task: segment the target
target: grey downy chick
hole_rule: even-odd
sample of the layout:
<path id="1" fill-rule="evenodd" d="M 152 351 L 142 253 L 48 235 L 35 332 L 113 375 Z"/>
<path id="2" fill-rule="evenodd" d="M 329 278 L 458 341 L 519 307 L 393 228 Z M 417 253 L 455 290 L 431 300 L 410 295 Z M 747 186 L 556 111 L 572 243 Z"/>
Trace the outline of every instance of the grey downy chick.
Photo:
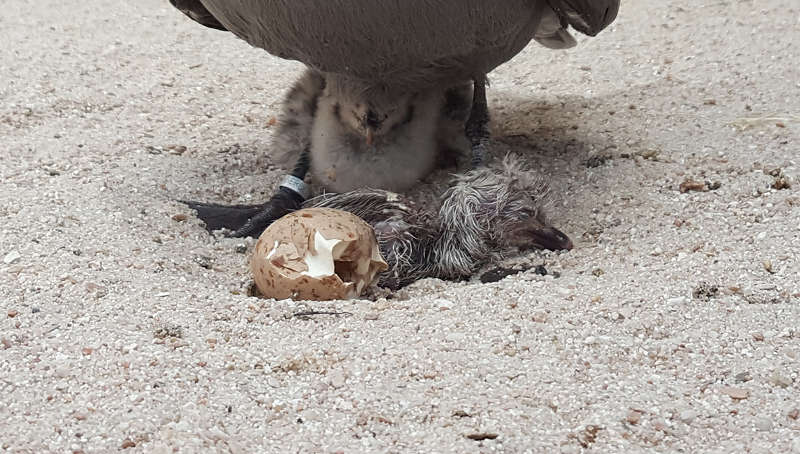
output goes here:
<path id="1" fill-rule="evenodd" d="M 305 207 L 327 207 L 345 210 L 357 215 L 373 226 L 383 255 L 390 267 L 380 278 L 379 286 L 397 289 L 423 278 L 433 277 L 448 280 L 466 279 L 483 266 L 495 262 L 518 249 L 572 249 L 572 242 L 566 235 L 552 226 L 545 211 L 551 199 L 548 187 L 537 175 L 525 169 L 520 160 L 513 156 L 507 156 L 499 169 L 484 167 L 456 176 L 436 207 L 423 208 L 404 196 L 383 190 L 362 189 L 340 194 L 325 194 L 307 201 Z"/>
<path id="2" fill-rule="evenodd" d="M 284 169 L 291 169 L 303 151 L 309 152 L 311 180 L 329 192 L 344 192 L 366 187 L 380 188 L 391 191 L 404 191 L 414 186 L 440 163 L 440 152 L 465 153 L 469 146 L 463 128 L 469 112 L 471 97 L 471 86 L 466 84 L 446 89 L 430 89 L 423 92 L 397 95 L 386 90 L 362 91 L 361 87 L 339 78 L 325 77 L 314 70 L 306 70 L 286 96 L 273 142 L 272 159 Z"/>
<path id="3" fill-rule="evenodd" d="M 405 96 L 402 110 L 392 110 L 393 103 L 381 104 L 386 92 L 342 94 L 346 90 L 358 90 L 356 85 L 333 82 L 315 70 L 307 69 L 292 86 L 285 97 L 271 145 L 270 157 L 274 163 L 291 172 L 294 187 L 286 189 L 287 179 L 278 189 L 273 199 L 263 205 L 227 205 L 185 201 L 205 223 L 209 231 L 225 228 L 233 231 L 235 236 L 258 236 L 269 222 L 299 207 L 310 191 L 302 181 L 310 172 L 314 191 L 346 192 L 360 188 L 372 187 L 393 191 L 404 191 L 415 186 L 436 167 L 450 167 L 460 165 L 466 160 L 469 143 L 464 132 L 464 124 L 469 114 L 472 90 L 469 84 Z M 377 112 L 385 112 L 376 122 L 370 117 Z M 267 222 L 252 222 L 260 217 L 266 218 Z"/>

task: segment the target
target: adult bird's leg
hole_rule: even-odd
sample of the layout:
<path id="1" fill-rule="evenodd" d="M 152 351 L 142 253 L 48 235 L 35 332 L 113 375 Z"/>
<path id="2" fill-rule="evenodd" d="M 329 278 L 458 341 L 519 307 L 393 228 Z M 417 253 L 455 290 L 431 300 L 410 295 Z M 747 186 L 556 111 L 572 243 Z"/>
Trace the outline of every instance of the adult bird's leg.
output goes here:
<path id="1" fill-rule="evenodd" d="M 309 150 L 304 150 L 301 154 L 292 173 L 285 178 L 273 196 L 266 204 L 262 205 L 262 209 L 242 226 L 233 232 L 230 236 L 237 237 L 257 237 L 274 221 L 287 214 L 300 208 L 309 195 L 308 187 L 303 181 L 310 167 L 310 154 Z"/>
<path id="2" fill-rule="evenodd" d="M 472 160 L 472 167 L 475 168 L 479 167 L 484 163 L 488 147 L 490 137 L 489 126 L 489 116 L 488 105 L 486 95 L 486 87 L 487 81 L 485 75 L 481 75 L 480 77 L 476 77 L 473 82 L 474 86 L 471 110 L 465 128 L 466 135 L 471 142 Z"/>
<path id="3" fill-rule="evenodd" d="M 273 140 L 273 148 L 270 154 L 274 161 L 286 168 L 295 162 L 292 172 L 286 176 L 270 200 L 263 204 L 230 206 L 193 202 L 185 202 L 198 213 L 198 217 L 204 221 L 209 231 L 225 228 L 232 231 L 231 236 L 236 237 L 257 236 L 274 221 L 292 211 L 299 209 L 309 194 L 308 188 L 303 181 L 310 168 L 310 145 L 311 130 L 316 112 L 318 99 L 325 85 L 325 80 L 322 75 L 312 70 L 307 70 L 294 84 L 285 97 L 283 108 Z"/>
<path id="4" fill-rule="evenodd" d="M 181 201 L 197 212 L 198 217 L 204 221 L 208 230 L 212 231 L 224 228 L 231 230 L 230 237 L 256 237 L 274 221 L 294 210 L 299 209 L 308 196 L 308 189 L 303 180 L 308 172 L 310 165 L 310 153 L 306 148 L 301 154 L 291 174 L 287 175 L 270 200 L 263 204 L 257 205 L 225 205 L 186 201 Z"/>

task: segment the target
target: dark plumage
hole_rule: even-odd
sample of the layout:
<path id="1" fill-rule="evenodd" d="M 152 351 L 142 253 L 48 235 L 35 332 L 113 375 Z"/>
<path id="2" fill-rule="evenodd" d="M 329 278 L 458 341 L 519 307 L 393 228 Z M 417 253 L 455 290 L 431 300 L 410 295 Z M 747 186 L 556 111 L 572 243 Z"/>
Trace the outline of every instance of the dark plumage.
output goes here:
<path id="1" fill-rule="evenodd" d="M 188 17 L 204 26 L 218 30 L 227 31 L 227 29 L 197 0 L 170 0 L 170 3 L 176 8 L 188 16 Z"/>
<path id="2" fill-rule="evenodd" d="M 362 189 L 340 194 L 325 194 L 307 201 L 303 207 L 325 207 L 345 210 L 357 215 L 373 226 L 383 255 L 389 266 L 389 270 L 381 274 L 379 285 L 393 289 L 400 288 L 419 279 L 433 277 L 449 280 L 468 278 L 482 266 L 495 262 L 516 249 L 572 249 L 572 243 L 566 235 L 551 225 L 546 215 L 546 208 L 550 200 L 548 187 L 541 178 L 525 169 L 522 163 L 513 156 L 507 156 L 498 168 L 483 167 L 454 177 L 452 184 L 435 206 L 422 206 L 405 196 L 382 190 Z"/>
<path id="3" fill-rule="evenodd" d="M 533 39 L 552 38 L 556 31 L 570 25 L 582 33 L 595 35 L 613 21 L 619 7 L 619 0 L 408 0 L 399 1 L 343 0 L 170 0 L 174 5 L 193 19 L 207 26 L 207 16 L 217 18 L 212 27 L 219 24 L 250 44 L 281 58 L 299 61 L 319 71 L 361 81 L 368 88 L 383 88 L 397 92 L 415 91 L 439 84 L 450 85 L 486 74 L 513 57 Z"/>

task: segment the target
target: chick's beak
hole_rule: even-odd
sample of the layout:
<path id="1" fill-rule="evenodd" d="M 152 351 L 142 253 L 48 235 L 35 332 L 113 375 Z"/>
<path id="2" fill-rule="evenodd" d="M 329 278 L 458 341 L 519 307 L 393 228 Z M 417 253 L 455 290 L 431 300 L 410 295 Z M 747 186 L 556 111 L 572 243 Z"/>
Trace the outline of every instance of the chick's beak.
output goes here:
<path id="1" fill-rule="evenodd" d="M 370 146 L 372 146 L 374 142 L 374 131 L 371 127 L 366 130 L 366 144 Z"/>
<path id="2" fill-rule="evenodd" d="M 565 234 L 556 228 L 550 226 L 537 223 L 524 223 L 514 228 L 509 229 L 509 235 L 508 240 L 509 244 L 516 246 L 523 250 L 537 249 L 554 250 L 571 250 L 574 246 L 572 240 Z"/>
<path id="3" fill-rule="evenodd" d="M 541 249 L 552 250 L 572 250 L 574 246 L 570 238 L 566 234 L 555 228 L 551 227 L 538 230 L 532 232 L 533 242 L 535 246 Z"/>

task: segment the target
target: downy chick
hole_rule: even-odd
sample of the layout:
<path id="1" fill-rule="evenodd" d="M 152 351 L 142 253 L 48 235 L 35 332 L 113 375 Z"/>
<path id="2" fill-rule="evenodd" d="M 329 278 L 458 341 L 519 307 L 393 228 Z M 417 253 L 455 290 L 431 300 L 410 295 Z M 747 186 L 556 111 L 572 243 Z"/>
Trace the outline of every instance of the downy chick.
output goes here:
<path id="1" fill-rule="evenodd" d="M 328 191 L 343 192 L 366 187 L 371 187 L 400 192 L 413 187 L 436 167 L 442 151 L 465 152 L 469 146 L 463 131 L 470 106 L 471 88 L 469 84 L 446 89 L 438 88 L 419 93 L 396 95 L 384 90 L 362 91 L 356 84 L 333 77 L 325 77 L 312 70 L 307 70 L 295 84 L 286 97 L 273 144 L 273 159 L 287 170 L 294 164 L 303 150 L 308 150 L 312 180 Z"/>
<path id="2" fill-rule="evenodd" d="M 347 97 L 339 98 L 343 86 L 308 68 L 287 92 L 272 141 L 270 156 L 274 163 L 290 172 L 269 202 L 258 205 L 230 205 L 185 201 L 205 223 L 208 230 L 230 229 L 233 236 L 257 236 L 274 220 L 299 207 L 311 192 L 303 181 L 310 169 L 315 194 L 323 191 L 340 192 L 370 187 L 400 192 L 413 187 L 436 167 L 449 167 L 461 165 L 470 146 L 463 129 L 469 112 L 472 92 L 469 84 L 407 96 L 402 117 L 388 104 L 379 102 L 383 98 L 369 94 L 360 96 L 354 91 Z M 355 84 L 343 84 L 348 89 L 354 89 Z M 341 98 L 344 102 L 332 102 Z M 382 121 L 373 121 L 374 116 Z"/>
<path id="3" fill-rule="evenodd" d="M 513 156 L 507 156 L 498 170 L 485 166 L 454 177 L 452 184 L 442 197 L 437 207 L 421 207 L 405 196 L 381 190 L 362 189 L 340 194 L 325 194 L 305 202 L 305 207 L 328 207 L 352 212 L 373 226 L 383 255 L 390 267 L 380 278 L 379 286 L 397 289 L 423 278 L 433 277 L 449 280 L 466 279 L 483 266 L 497 261 L 517 249 L 572 249 L 572 242 L 565 234 L 553 227 L 546 215 L 546 208 L 551 198 L 546 184 L 535 174 L 525 169 L 521 161 Z"/>

